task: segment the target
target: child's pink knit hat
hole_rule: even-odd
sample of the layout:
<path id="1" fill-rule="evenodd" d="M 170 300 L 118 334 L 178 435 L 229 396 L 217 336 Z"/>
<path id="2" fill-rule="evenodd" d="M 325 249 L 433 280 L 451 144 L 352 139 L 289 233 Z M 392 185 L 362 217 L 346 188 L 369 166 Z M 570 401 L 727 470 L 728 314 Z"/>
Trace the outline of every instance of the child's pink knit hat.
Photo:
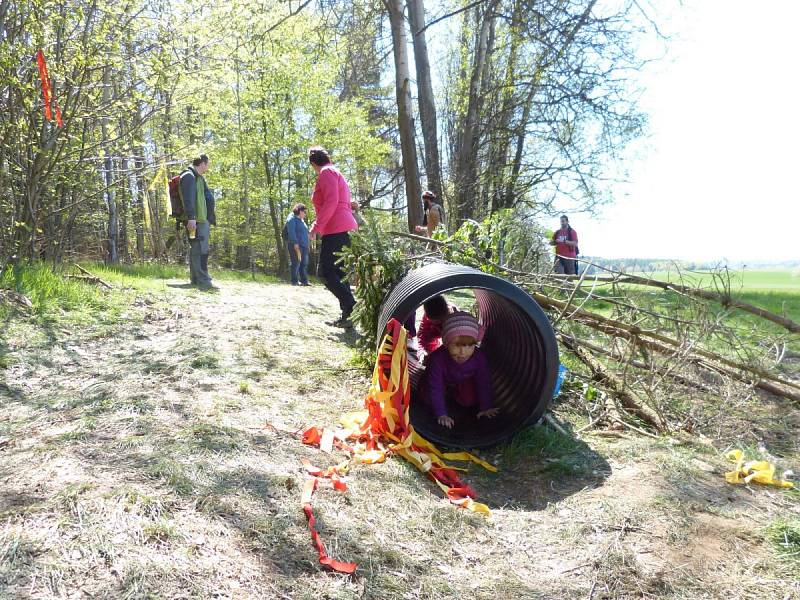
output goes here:
<path id="1" fill-rule="evenodd" d="M 449 315 L 444 322 L 442 329 L 442 338 L 444 345 L 448 345 L 454 338 L 461 336 L 468 336 L 480 341 L 482 334 L 482 329 L 475 317 L 467 312 L 457 311 Z"/>

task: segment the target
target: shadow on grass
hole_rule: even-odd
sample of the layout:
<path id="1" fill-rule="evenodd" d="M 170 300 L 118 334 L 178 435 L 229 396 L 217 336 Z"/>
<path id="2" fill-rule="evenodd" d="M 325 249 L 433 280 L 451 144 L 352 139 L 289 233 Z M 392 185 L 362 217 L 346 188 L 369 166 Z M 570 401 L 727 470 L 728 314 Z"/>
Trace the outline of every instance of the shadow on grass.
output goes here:
<path id="1" fill-rule="evenodd" d="M 286 510 L 287 506 L 296 506 L 300 487 L 294 475 L 280 476 L 248 466 L 225 467 L 219 454 L 237 451 L 253 443 L 246 432 L 232 428 L 222 428 L 195 422 L 179 433 L 185 438 L 182 445 L 161 444 L 151 450 L 128 444 L 119 439 L 110 440 L 91 431 L 65 441 L 63 448 L 82 462 L 88 473 L 118 474 L 111 478 L 125 483 L 125 487 L 157 484 L 168 491 L 181 504 L 188 503 L 201 513 L 223 521 L 239 532 L 253 553 L 258 555 L 263 569 L 274 576 L 274 581 L 302 578 L 320 571 L 315 552 L 311 545 L 302 511 Z M 41 498 L 14 493 L 0 495 L 0 514 L 10 517 L 24 513 L 30 506 L 38 504 Z M 40 572 L 43 567 L 36 559 L 15 565 L 14 577 L 18 582 Z M 155 573 L 142 579 L 143 589 L 164 590 L 157 581 L 162 577 Z M 122 580 L 116 593 L 126 589 Z M 206 591 L 199 582 L 198 593 Z"/>
<path id="2" fill-rule="evenodd" d="M 21 402 L 26 400 L 26 396 L 22 389 L 16 386 L 10 386 L 4 382 L 0 382 L 0 397 L 4 403 L 9 400 L 17 402 Z"/>
<path id="3" fill-rule="evenodd" d="M 169 490 L 176 505 L 190 506 L 237 531 L 270 579 L 290 594 L 301 593 L 307 579 L 323 570 L 309 539 L 305 521 L 297 503 L 302 481 L 295 471 L 282 475 L 259 468 L 259 463 L 272 464 L 281 459 L 271 454 L 276 441 L 264 435 L 253 435 L 242 429 L 211 424 L 189 414 L 181 428 L 152 446 L 105 437 L 94 431 L 84 431 L 79 439 L 63 440 L 63 449 L 82 460 L 87 472 L 102 473 L 106 479 Z M 585 487 L 601 484 L 608 467 L 604 460 L 579 441 L 540 427 L 526 430 L 509 443 L 494 449 L 501 457 L 498 475 L 479 474 L 480 468 L 474 466 L 466 479 L 476 488 L 478 499 L 494 507 L 540 509 Z M 426 575 L 432 565 L 391 545 L 373 543 L 369 529 L 343 529 L 334 508 L 324 501 L 315 506 L 319 529 L 332 555 L 360 563 L 365 588 L 375 590 L 376 597 L 403 598 L 408 591 L 397 571 L 414 580 L 425 580 L 427 585 L 436 585 L 438 597 L 455 597 L 461 586 L 460 582 L 434 581 Z M 108 590 L 109 598 L 132 589 L 162 593 L 176 582 L 169 574 L 141 570 Z M 511 576 L 496 591 L 503 596 L 514 589 L 531 598 L 544 597 L 542 593 Z M 33 576 L 45 567 L 36 556 L 16 564 L 18 582 Z M 243 450 L 258 449 L 257 462 L 230 466 L 230 459 Z M 28 501 L 11 500 L 9 515 L 23 510 Z M 421 477 L 409 483 L 417 494 L 427 485 Z M 195 584 L 198 596 L 208 592 L 200 579 Z M 387 486 L 397 485 L 396 476 L 386 472 Z M 370 476 L 380 477 L 377 468 Z M 453 510 L 444 511 L 449 520 Z M 432 495 L 440 492 L 431 485 Z"/>
<path id="4" fill-rule="evenodd" d="M 345 344 L 350 347 L 355 347 L 358 341 L 361 336 L 356 329 L 351 327 L 347 329 L 339 329 L 338 327 L 331 337 L 336 339 L 340 342 Z"/>
<path id="5" fill-rule="evenodd" d="M 28 512 L 44 503 L 47 499 L 45 496 L 22 493 L 12 490 L 0 491 L 0 518 L 4 518 L 8 515 L 20 514 Z"/>
<path id="6" fill-rule="evenodd" d="M 478 495 L 478 500 L 487 504 L 492 508 L 500 508 L 538 511 L 586 488 L 600 487 L 611 473 L 611 468 L 606 459 L 583 441 L 570 435 L 566 436 L 546 426 L 536 425 L 523 430 L 508 442 L 480 453 L 491 461 L 496 461 L 497 473 L 492 473 L 477 466 L 471 466 L 469 473 L 465 478 L 473 487 Z"/>

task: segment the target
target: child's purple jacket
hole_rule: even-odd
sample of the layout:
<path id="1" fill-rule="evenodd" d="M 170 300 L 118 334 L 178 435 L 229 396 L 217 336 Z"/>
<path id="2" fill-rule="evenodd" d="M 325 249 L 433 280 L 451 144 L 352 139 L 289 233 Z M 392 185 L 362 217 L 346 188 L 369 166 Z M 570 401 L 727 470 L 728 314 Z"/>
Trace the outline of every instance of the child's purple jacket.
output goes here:
<path id="1" fill-rule="evenodd" d="M 453 360 L 448 352 L 446 347 L 442 346 L 429 355 L 423 385 L 427 386 L 428 397 L 436 417 L 447 415 L 446 405 L 445 401 L 447 388 L 467 383 L 471 380 L 474 387 L 474 394 L 468 394 L 476 400 L 481 412 L 491 409 L 493 405 L 490 370 L 487 358 L 480 348 L 476 348 L 475 352 L 471 358 L 464 363 L 460 364 Z M 463 405 L 468 406 L 464 401 L 470 399 L 455 397 L 456 401 Z"/>

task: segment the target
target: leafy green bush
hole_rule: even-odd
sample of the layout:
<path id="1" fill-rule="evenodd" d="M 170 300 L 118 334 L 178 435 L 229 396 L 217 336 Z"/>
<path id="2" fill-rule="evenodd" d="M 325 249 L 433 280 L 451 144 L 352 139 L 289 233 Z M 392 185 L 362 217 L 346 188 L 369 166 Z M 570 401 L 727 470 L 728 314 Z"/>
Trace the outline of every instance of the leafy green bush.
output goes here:
<path id="1" fill-rule="evenodd" d="M 358 301 L 352 317 L 355 324 L 366 334 L 358 340 L 357 349 L 360 357 L 365 367 L 371 368 L 375 358 L 376 336 L 381 305 L 388 294 L 411 267 L 414 261 L 407 258 L 410 254 L 409 244 L 399 242 L 397 238 L 392 237 L 372 220 L 365 226 L 351 236 L 351 244 L 342 254 L 346 269 L 356 277 L 357 284 L 355 296 Z"/>
<path id="2" fill-rule="evenodd" d="M 518 214 L 510 210 L 504 210 L 493 214 L 481 222 L 469 220 L 464 222 L 458 230 L 448 237 L 441 229 L 434 232 L 433 238 L 447 243 L 442 248 L 443 259 L 449 262 L 470 266 L 488 272 L 501 274 L 507 269 L 526 272 L 540 272 L 544 270 L 550 270 L 552 262 L 548 249 L 549 233 L 539 226 L 523 219 L 519 218 Z"/>

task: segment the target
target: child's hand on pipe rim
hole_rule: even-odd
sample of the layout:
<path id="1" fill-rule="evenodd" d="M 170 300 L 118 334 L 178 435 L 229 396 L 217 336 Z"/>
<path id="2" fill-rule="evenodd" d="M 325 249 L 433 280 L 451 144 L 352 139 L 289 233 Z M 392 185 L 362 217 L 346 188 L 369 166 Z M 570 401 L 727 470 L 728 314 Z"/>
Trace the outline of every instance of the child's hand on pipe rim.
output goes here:
<path id="1" fill-rule="evenodd" d="M 477 418 L 494 418 L 499 412 L 499 408 L 494 407 L 485 411 L 478 412 Z"/>

